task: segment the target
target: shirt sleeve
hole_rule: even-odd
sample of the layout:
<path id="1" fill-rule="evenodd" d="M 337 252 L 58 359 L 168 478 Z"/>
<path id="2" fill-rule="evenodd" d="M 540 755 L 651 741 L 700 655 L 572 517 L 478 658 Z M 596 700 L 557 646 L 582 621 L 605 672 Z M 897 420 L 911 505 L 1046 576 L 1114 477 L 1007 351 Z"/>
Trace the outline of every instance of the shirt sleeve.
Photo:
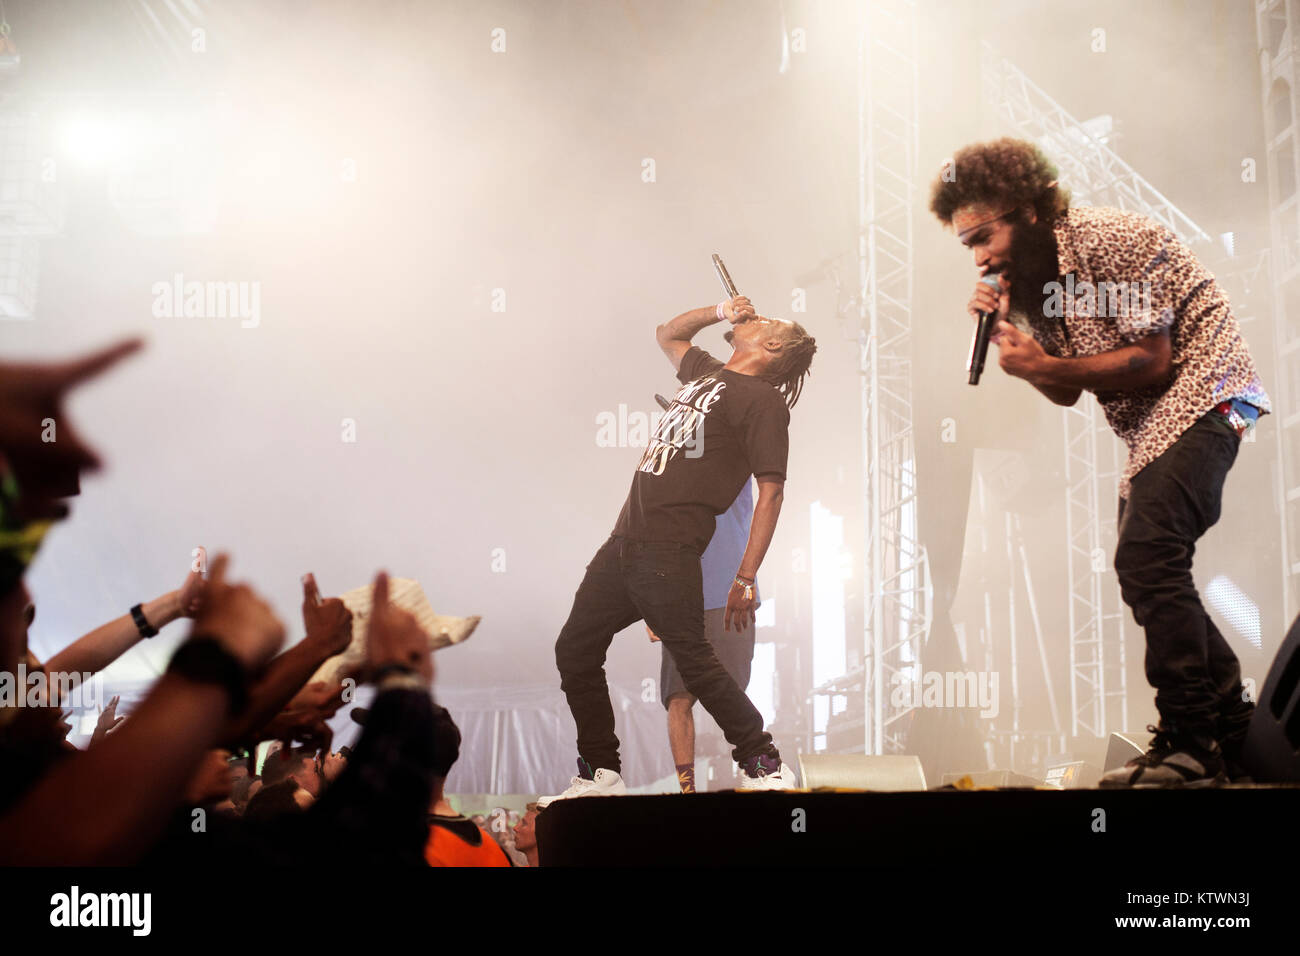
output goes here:
<path id="1" fill-rule="evenodd" d="M 790 418 L 789 410 L 777 392 L 773 391 L 771 395 L 749 405 L 740 423 L 741 440 L 753 475 L 778 477 L 784 480 L 786 476 L 789 440 L 788 429 Z"/>
<path id="2" fill-rule="evenodd" d="M 723 367 L 723 363 L 702 349 L 697 346 L 691 346 L 683 356 L 678 368 L 677 377 L 684 384 L 692 381 L 704 375 L 712 373 Z"/>

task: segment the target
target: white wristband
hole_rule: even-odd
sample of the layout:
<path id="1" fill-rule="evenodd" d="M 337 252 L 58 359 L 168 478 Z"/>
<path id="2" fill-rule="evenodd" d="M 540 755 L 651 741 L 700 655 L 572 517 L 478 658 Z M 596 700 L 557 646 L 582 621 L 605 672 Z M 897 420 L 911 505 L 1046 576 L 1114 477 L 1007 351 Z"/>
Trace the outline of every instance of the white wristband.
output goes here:
<path id="1" fill-rule="evenodd" d="M 724 307 L 726 303 L 726 299 L 718 303 L 716 312 L 718 321 L 721 321 L 725 319 Z"/>

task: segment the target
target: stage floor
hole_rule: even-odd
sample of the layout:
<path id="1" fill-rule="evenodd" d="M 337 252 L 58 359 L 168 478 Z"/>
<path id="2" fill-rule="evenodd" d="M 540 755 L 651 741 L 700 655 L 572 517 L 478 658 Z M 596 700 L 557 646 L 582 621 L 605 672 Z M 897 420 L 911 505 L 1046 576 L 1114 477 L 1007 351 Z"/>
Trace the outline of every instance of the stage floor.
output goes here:
<path id="1" fill-rule="evenodd" d="M 1114 865 L 1136 847 L 1157 848 L 1161 860 L 1199 862 L 1212 858 L 1243 865 L 1275 850 L 1288 859 L 1300 843 L 1300 785 L 1231 785 L 1215 789 L 1146 791 L 1013 789 L 887 793 L 852 791 L 801 791 L 580 798 L 554 802 L 536 820 L 542 866 L 895 866 L 981 860 L 1023 863 L 1030 868 L 1049 862 L 1081 866 Z"/>

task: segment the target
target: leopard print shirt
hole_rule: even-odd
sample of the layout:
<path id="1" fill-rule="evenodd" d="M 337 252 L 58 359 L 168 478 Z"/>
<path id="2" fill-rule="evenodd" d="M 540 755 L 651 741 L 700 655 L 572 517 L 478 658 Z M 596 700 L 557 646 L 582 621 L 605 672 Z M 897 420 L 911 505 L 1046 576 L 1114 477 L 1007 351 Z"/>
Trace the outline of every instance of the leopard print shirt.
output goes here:
<path id="1" fill-rule="evenodd" d="M 1120 497 L 1128 498 L 1130 479 L 1167 449 L 1200 417 L 1223 401 L 1238 398 L 1268 413 L 1272 409 L 1225 293 L 1193 253 L 1167 228 L 1142 214 L 1106 207 L 1071 208 L 1053 227 L 1058 247 L 1059 288 L 1046 296 L 1042 316 L 1028 316 L 1029 328 L 1047 353 L 1059 357 L 1083 357 L 1119 349 L 1168 328 L 1171 339 L 1172 378 L 1168 383 L 1136 390 L 1094 392 L 1111 426 L 1130 451 L 1120 482 Z"/>

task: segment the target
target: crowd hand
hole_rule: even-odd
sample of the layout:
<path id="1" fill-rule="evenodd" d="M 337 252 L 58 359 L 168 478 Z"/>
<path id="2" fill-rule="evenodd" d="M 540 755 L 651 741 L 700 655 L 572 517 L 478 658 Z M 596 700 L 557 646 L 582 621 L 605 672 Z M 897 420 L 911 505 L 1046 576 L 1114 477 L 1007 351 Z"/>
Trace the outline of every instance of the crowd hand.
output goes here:
<path id="1" fill-rule="evenodd" d="M 196 772 L 187 784 L 184 799 L 186 805 L 195 806 L 222 801 L 231 795 L 233 781 L 229 763 L 230 752 L 226 750 L 215 749 L 206 752 Z"/>
<path id="2" fill-rule="evenodd" d="M 655 634 L 648 624 L 645 626 L 646 632 L 649 638 L 650 642 L 655 643 L 660 641 L 659 637 Z"/>
<path id="3" fill-rule="evenodd" d="M 80 473 L 98 468 L 101 460 L 76 432 L 63 414 L 63 403 L 69 391 L 95 377 L 141 347 L 142 339 L 129 339 L 79 359 L 55 363 L 0 363 L 0 449 L 17 479 L 22 493 L 20 518 L 27 521 L 63 517 L 67 509 L 58 499 L 78 492 Z M 49 440 L 47 419 L 55 422 L 55 440 Z"/>
<path id="4" fill-rule="evenodd" d="M 353 614 L 338 597 L 322 599 L 313 574 L 309 573 L 302 577 L 303 591 L 303 619 L 307 639 L 320 645 L 326 658 L 344 652 L 351 642 Z"/>
<path id="5" fill-rule="evenodd" d="M 177 611 L 180 616 L 188 618 L 195 618 L 201 610 L 206 587 L 202 571 L 191 568 L 177 594 Z M 206 561 L 206 552 L 200 546 L 199 566 L 201 569 Z"/>
<path id="6" fill-rule="evenodd" d="M 285 636 L 284 627 L 269 607 L 247 585 L 226 583 L 225 576 L 230 557 L 224 553 L 217 556 L 212 565 L 202 608 L 194 622 L 193 633 L 214 638 L 241 663 L 248 674 L 256 674 L 282 645 Z"/>
<path id="7" fill-rule="evenodd" d="M 752 304 L 746 296 L 738 296 L 724 303 L 723 309 L 726 320 L 733 324 L 753 317 L 757 314 Z"/>
<path id="8" fill-rule="evenodd" d="M 126 717 L 117 717 L 115 713 L 116 708 L 120 701 L 120 695 L 115 695 L 100 713 L 89 746 L 94 746 L 98 743 L 124 721 Z"/>
<path id="9" fill-rule="evenodd" d="M 343 704 L 343 681 L 328 682 L 324 681 L 313 681 L 304 686 L 285 706 L 284 711 L 295 711 L 312 712 L 324 718 L 332 717 Z"/>
<path id="10" fill-rule="evenodd" d="M 322 759 L 321 774 L 327 783 L 333 783 L 341 775 L 347 764 L 347 759 L 342 755 L 336 752 L 327 752 Z"/>
<path id="11" fill-rule="evenodd" d="M 372 677 L 384 667 L 397 666 L 413 671 L 427 683 L 432 684 L 434 669 L 429 639 L 412 614 L 389 604 L 389 579 L 386 572 L 380 572 L 375 579 L 372 595 L 372 606 L 367 635 L 367 674 Z"/>
<path id="12" fill-rule="evenodd" d="M 285 751 L 292 749 L 295 742 L 300 742 L 306 749 L 328 753 L 334 733 L 318 710 L 293 710 L 286 708 L 266 725 L 259 735 L 261 739 L 272 739 L 282 741 Z"/>

